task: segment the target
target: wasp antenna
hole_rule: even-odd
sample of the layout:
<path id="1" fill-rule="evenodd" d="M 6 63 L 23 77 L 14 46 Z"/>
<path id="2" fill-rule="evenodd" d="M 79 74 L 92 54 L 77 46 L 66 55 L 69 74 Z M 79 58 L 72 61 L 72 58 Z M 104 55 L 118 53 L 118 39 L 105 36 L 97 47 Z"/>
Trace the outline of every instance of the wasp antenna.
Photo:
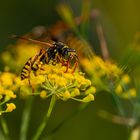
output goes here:
<path id="1" fill-rule="evenodd" d="M 28 41 L 39 44 L 45 46 L 49 47 L 53 47 L 53 45 L 49 43 L 36 40 L 29 38 L 24 37 L 16 35 L 11 35 L 10 38 L 14 38 L 23 40 Z"/>

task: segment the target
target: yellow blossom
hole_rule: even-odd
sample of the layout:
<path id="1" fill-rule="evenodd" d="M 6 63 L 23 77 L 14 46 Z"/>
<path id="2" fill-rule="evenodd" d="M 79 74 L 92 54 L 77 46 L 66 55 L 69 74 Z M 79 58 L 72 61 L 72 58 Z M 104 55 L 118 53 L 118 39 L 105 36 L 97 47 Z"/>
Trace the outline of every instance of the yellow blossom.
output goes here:
<path id="1" fill-rule="evenodd" d="M 26 77 L 26 79 L 22 80 L 20 84 L 20 86 L 29 85 L 29 81 Z"/>
<path id="2" fill-rule="evenodd" d="M 43 75 L 39 75 L 37 76 L 33 76 L 31 79 L 31 83 L 33 83 L 33 85 L 41 84 L 42 83 L 45 81 L 45 77 Z"/>
<path id="3" fill-rule="evenodd" d="M 73 73 L 67 73 L 63 74 L 63 77 L 67 79 L 71 82 L 74 78 L 72 74 Z"/>
<path id="4" fill-rule="evenodd" d="M 14 80 L 15 84 L 20 85 L 21 85 L 21 78 L 19 77 L 15 77 Z"/>
<path id="5" fill-rule="evenodd" d="M 13 92 L 17 91 L 17 90 L 20 86 L 19 82 L 17 81 L 19 81 L 19 77 L 15 74 L 10 72 L 3 72 L 1 73 L 0 74 L 0 97 L 1 103 L 1 107 L 2 109 L 4 105 L 13 98 L 14 99 L 16 98 L 16 94 Z M 7 112 L 10 112 L 15 109 L 15 105 L 12 103 L 8 104 L 7 103 L 7 108 L 6 110 L 2 110 L 1 109 L 0 114 Z"/>
<path id="6" fill-rule="evenodd" d="M 4 94 L 12 98 L 16 98 L 16 95 L 12 92 L 14 91 L 9 90 L 5 90 L 5 93 Z"/>
<path id="7" fill-rule="evenodd" d="M 92 75 L 94 69 L 94 65 L 92 65 L 92 61 L 87 60 L 89 59 L 84 58 L 80 60 L 80 62 L 84 68 L 87 73 L 88 71 L 88 74 Z M 85 66 L 86 66 L 86 67 L 85 68 Z"/>
<path id="8" fill-rule="evenodd" d="M 63 94 L 63 100 L 66 100 L 70 98 L 71 96 L 69 92 L 70 91 L 65 91 Z"/>
<path id="9" fill-rule="evenodd" d="M 129 90 L 130 96 L 132 97 L 136 97 L 137 93 L 136 95 L 136 89 L 133 88 Z"/>
<path id="10" fill-rule="evenodd" d="M 4 87 L 0 85 L 0 94 L 3 94 L 4 92 Z"/>
<path id="11" fill-rule="evenodd" d="M 126 73 L 124 76 L 123 74 L 122 81 L 126 84 L 130 83 L 130 78 Z"/>
<path id="12" fill-rule="evenodd" d="M 7 105 L 6 112 L 11 112 L 16 109 L 16 107 L 14 103 L 8 103 L 7 102 L 6 107 Z"/>
<path id="13" fill-rule="evenodd" d="M 15 77 L 14 74 L 7 72 L 3 72 L 5 73 L 1 74 L 0 78 L 3 85 L 6 86 L 11 86 L 13 83 L 13 78 Z"/>
<path id="14" fill-rule="evenodd" d="M 115 92 L 119 94 L 123 92 L 122 86 L 120 85 L 118 85 L 115 90 Z"/>
<path id="15" fill-rule="evenodd" d="M 80 94 L 80 92 L 78 88 L 75 88 L 71 93 L 71 97 L 79 96 Z"/>
<path id="16" fill-rule="evenodd" d="M 87 95 L 90 94 L 94 94 L 96 92 L 96 88 L 92 86 L 90 88 L 85 91 L 86 96 Z"/>
<path id="17" fill-rule="evenodd" d="M 84 97 L 82 101 L 85 102 L 89 102 L 94 100 L 94 96 L 92 94 L 88 94 L 85 98 Z"/>
<path id="18" fill-rule="evenodd" d="M 82 79 L 79 84 L 81 90 L 85 90 L 87 87 L 91 86 L 91 81 L 87 79 Z"/>
<path id="19" fill-rule="evenodd" d="M 47 92 L 44 90 L 43 89 L 40 93 L 40 97 L 43 99 L 47 98 Z"/>
<path id="20" fill-rule="evenodd" d="M 54 83 L 59 86 L 64 86 L 68 83 L 67 82 L 65 78 L 56 74 L 50 74 L 49 73 L 48 78 L 51 84 L 52 82 L 54 85 Z"/>

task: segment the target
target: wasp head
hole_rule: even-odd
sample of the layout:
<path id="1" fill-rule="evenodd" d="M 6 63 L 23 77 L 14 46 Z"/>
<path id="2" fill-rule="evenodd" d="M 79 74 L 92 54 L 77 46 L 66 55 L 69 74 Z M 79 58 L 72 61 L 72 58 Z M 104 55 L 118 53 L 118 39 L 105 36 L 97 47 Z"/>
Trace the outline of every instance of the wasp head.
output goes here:
<path id="1" fill-rule="evenodd" d="M 78 59 L 78 57 L 75 49 L 70 48 L 67 46 L 65 46 L 62 51 L 62 56 L 65 60 L 69 60 Z"/>
<path id="2" fill-rule="evenodd" d="M 71 48 L 67 45 L 61 42 L 57 42 L 55 45 L 57 46 L 55 46 L 57 50 L 58 51 L 60 56 L 61 56 L 64 61 L 68 61 L 69 60 L 70 61 L 74 59 L 76 59 L 77 62 L 78 58 L 78 55 L 77 57 L 76 50 L 72 48 Z"/>

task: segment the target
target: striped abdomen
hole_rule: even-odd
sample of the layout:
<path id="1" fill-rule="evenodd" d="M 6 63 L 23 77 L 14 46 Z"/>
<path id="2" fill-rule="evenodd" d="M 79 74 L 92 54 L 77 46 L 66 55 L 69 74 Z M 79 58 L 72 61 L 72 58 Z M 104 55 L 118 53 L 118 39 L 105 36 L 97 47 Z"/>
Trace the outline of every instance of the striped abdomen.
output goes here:
<path id="1" fill-rule="evenodd" d="M 32 58 L 29 58 L 29 59 L 26 63 L 21 72 L 21 80 L 25 80 L 24 79 L 29 77 L 31 69 L 32 64 L 32 60 L 31 62 Z"/>
<path id="2" fill-rule="evenodd" d="M 40 51 L 34 56 L 30 58 L 29 59 L 26 63 L 22 70 L 21 75 L 21 80 L 24 80 L 26 78 L 30 78 L 30 72 L 33 71 L 34 71 L 34 72 L 38 70 L 39 68 L 40 63 L 43 62 L 46 57 L 46 51 L 44 49 L 40 49 Z"/>

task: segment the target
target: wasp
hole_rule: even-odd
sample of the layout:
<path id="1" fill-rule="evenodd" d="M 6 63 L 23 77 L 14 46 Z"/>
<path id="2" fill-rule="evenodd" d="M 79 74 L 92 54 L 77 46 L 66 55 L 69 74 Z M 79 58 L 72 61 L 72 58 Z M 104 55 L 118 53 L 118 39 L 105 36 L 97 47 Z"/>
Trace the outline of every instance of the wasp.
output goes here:
<path id="1" fill-rule="evenodd" d="M 50 64 L 54 65 L 61 62 L 62 66 L 66 66 L 66 68 L 65 72 L 68 72 L 68 68 L 72 66 L 72 73 L 74 72 L 78 64 L 78 57 L 75 49 L 71 48 L 67 45 L 61 42 L 57 42 L 53 41 L 50 43 L 37 40 L 36 40 L 29 38 L 24 37 L 15 35 L 12 35 L 12 38 L 22 39 L 23 40 L 30 41 L 30 42 L 39 44 L 47 47 L 47 49 L 43 48 L 42 47 L 36 55 L 32 57 L 28 59 L 28 60 L 25 64 L 21 72 L 21 80 L 28 78 L 29 84 L 31 87 L 30 76 L 31 71 L 35 72 L 39 69 L 39 65 L 42 64 Z M 73 62 L 74 64 L 71 63 Z"/>

